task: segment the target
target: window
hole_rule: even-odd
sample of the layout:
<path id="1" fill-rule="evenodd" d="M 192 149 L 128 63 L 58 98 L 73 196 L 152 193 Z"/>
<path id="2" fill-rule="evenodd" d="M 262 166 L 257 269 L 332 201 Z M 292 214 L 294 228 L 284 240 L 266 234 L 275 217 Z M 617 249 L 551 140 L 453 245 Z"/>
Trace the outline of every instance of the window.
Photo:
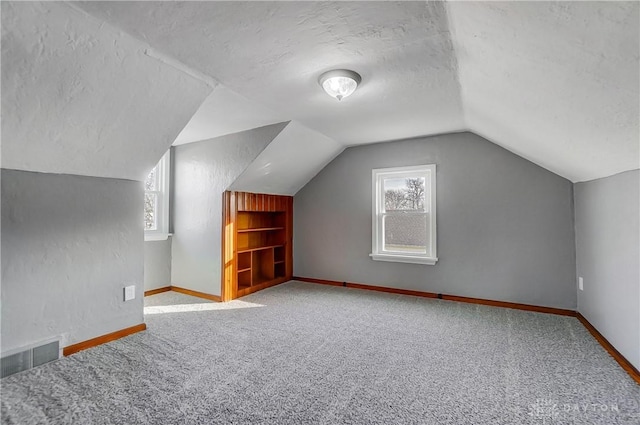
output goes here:
<path id="1" fill-rule="evenodd" d="M 426 264 L 433 265 L 437 262 L 436 247 L 436 165 L 431 165 L 389 168 L 372 170 L 373 201 L 372 248 L 372 260 Z"/>
<path id="2" fill-rule="evenodd" d="M 144 209 L 144 219 L 145 241 L 162 240 L 166 240 L 169 235 L 169 194 L 170 152 L 169 150 L 150 172 L 145 180 Z"/>

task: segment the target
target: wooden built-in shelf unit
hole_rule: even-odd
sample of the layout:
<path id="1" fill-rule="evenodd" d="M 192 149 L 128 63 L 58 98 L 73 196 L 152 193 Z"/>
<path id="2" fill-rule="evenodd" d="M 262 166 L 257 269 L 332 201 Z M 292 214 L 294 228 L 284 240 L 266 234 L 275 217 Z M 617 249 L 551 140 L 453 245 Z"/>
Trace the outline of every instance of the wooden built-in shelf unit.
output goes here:
<path id="1" fill-rule="evenodd" d="M 223 194 L 222 269 L 222 301 L 228 301 L 277 284 L 290 280 L 292 276 L 292 237 L 293 215 L 293 197 L 286 196 L 227 191 Z"/>

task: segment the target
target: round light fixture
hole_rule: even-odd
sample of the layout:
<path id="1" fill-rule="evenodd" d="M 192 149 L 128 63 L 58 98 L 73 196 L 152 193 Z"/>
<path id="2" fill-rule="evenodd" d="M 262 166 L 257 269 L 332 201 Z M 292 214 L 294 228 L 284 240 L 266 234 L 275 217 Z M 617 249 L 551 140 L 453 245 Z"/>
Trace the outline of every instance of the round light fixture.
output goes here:
<path id="1" fill-rule="evenodd" d="M 350 70 L 340 69 L 338 70 L 333 70 L 323 73 L 319 78 L 319 84 L 322 86 L 326 93 L 340 101 L 353 93 L 361 81 L 361 76 L 357 73 Z"/>

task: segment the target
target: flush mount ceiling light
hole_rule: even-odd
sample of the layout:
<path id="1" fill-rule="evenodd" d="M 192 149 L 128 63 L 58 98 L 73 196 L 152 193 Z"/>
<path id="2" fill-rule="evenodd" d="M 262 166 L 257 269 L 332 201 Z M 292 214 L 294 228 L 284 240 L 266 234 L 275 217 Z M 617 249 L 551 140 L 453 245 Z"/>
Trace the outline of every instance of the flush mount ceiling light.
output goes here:
<path id="1" fill-rule="evenodd" d="M 319 78 L 319 84 L 322 86 L 326 93 L 340 101 L 353 93 L 361 81 L 361 76 L 357 73 L 350 70 L 341 69 L 339 70 L 333 70 L 323 73 Z"/>

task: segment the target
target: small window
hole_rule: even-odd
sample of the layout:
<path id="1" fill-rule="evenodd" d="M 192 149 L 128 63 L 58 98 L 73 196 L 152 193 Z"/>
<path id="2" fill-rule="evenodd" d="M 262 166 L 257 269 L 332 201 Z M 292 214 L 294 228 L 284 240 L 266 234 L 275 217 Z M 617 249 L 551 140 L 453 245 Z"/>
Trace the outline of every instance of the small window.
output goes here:
<path id="1" fill-rule="evenodd" d="M 372 250 L 372 260 L 427 264 L 433 265 L 437 262 L 436 247 L 436 166 L 434 164 L 417 166 L 376 169 L 372 170 L 373 201 Z"/>
<path id="2" fill-rule="evenodd" d="M 169 214 L 170 150 L 161 159 L 155 167 L 150 171 L 144 183 L 145 192 L 144 197 L 144 219 L 145 241 L 160 240 L 166 240 L 169 235 Z"/>

